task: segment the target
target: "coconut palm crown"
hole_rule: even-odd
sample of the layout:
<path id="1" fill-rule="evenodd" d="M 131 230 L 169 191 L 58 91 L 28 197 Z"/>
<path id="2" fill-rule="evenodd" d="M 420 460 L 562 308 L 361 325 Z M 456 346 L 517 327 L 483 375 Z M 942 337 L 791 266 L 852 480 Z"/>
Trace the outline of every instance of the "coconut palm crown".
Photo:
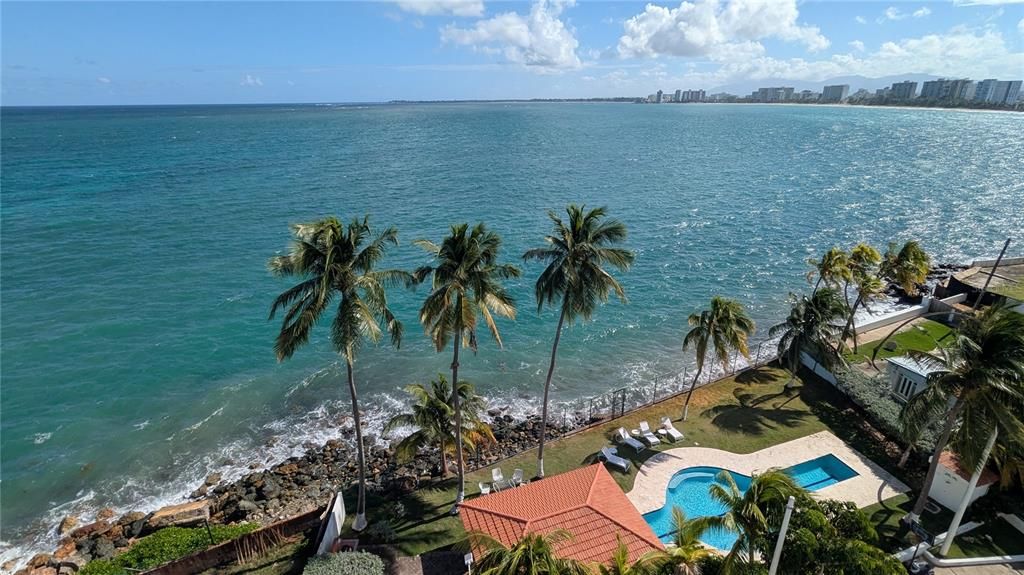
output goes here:
<path id="1" fill-rule="evenodd" d="M 589 575 L 590 571 L 587 566 L 575 560 L 557 557 L 554 549 L 561 543 L 573 539 L 566 530 L 557 529 L 546 533 L 527 533 L 520 540 L 510 547 L 484 534 L 476 532 L 470 534 L 469 538 L 482 552 L 473 567 L 474 574 L 482 575 Z"/>
<path id="2" fill-rule="evenodd" d="M 793 376 L 800 367 L 800 353 L 806 351 L 827 367 L 843 362 L 838 350 L 841 328 L 833 323 L 846 315 L 846 307 L 842 298 L 834 288 L 823 288 L 809 296 L 791 296 L 793 305 L 785 321 L 770 328 L 769 337 L 779 337 L 778 346 L 778 356 Z"/>
<path id="3" fill-rule="evenodd" d="M 568 218 L 565 222 L 552 210 L 547 214 L 553 223 L 553 232 L 544 238 L 546 246 L 527 251 L 523 256 L 524 260 L 537 260 L 548 264 L 535 283 L 535 294 L 539 313 L 545 305 L 560 307 L 560 315 L 552 348 L 549 367 L 544 386 L 538 455 L 538 477 L 544 477 L 543 465 L 549 392 L 555 367 L 558 346 L 564 322 L 572 325 L 577 319 L 590 320 L 599 303 L 607 302 L 612 291 L 621 301 L 626 302 L 625 291 L 619 283 L 605 268 L 611 266 L 622 272 L 627 271 L 634 259 L 633 251 L 613 246 L 625 240 L 627 233 L 626 226 L 619 221 L 605 219 L 606 209 L 602 207 L 587 210 L 582 206 L 571 204 L 566 208 Z"/>
<path id="4" fill-rule="evenodd" d="M 917 286 L 925 282 L 931 263 L 930 257 L 917 241 L 911 240 L 898 249 L 896 243 L 890 243 L 883 257 L 879 276 L 898 285 L 907 295 L 916 295 L 918 290 Z"/>
<path id="5" fill-rule="evenodd" d="M 736 350 L 749 360 L 748 338 L 755 332 L 755 322 L 749 318 L 742 304 L 734 300 L 718 296 L 714 296 L 708 309 L 690 315 L 687 320 L 691 328 L 684 338 L 682 348 L 684 352 L 691 347 L 695 348 L 697 370 L 686 397 L 683 416 L 684 421 L 688 414 L 688 406 L 694 390 L 703 371 L 710 343 L 713 350 L 715 358 L 721 365 L 724 371 L 728 371 L 730 351 Z"/>

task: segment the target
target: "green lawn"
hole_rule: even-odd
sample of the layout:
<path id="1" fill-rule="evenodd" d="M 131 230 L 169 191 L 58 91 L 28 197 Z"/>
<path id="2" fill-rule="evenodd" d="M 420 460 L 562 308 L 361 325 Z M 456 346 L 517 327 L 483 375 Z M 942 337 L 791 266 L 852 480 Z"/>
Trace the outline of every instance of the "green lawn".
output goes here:
<path id="1" fill-rule="evenodd" d="M 952 558 L 993 556 L 998 555 L 1017 555 L 1024 554 L 1024 534 L 1019 531 L 1002 518 L 986 521 L 982 526 L 958 537 L 953 542 L 948 557 Z"/>
<path id="2" fill-rule="evenodd" d="M 888 342 L 895 343 L 896 347 L 892 350 L 884 349 L 879 350 L 876 360 L 895 356 L 904 355 L 908 350 L 929 351 L 935 348 L 938 342 L 942 343 L 947 336 L 951 333 L 951 329 L 945 325 L 931 320 L 925 320 L 909 326 L 889 339 Z M 848 352 L 845 356 L 849 363 L 859 363 L 868 361 L 881 340 L 859 346 L 857 353 Z"/>
<path id="3" fill-rule="evenodd" d="M 602 446 L 610 444 L 610 437 L 618 427 L 635 428 L 640 420 L 646 420 L 655 426 L 663 415 L 670 415 L 687 438 L 681 443 L 662 445 L 660 449 L 698 445 L 742 453 L 747 453 L 824 430 L 832 431 L 884 467 L 893 468 L 892 458 L 899 455 L 884 450 L 845 398 L 829 385 L 817 381 L 803 382 L 797 378 L 787 390 L 788 371 L 767 367 L 747 372 L 695 391 L 691 404 L 689 421 L 679 422 L 684 397 L 680 396 L 602 425 L 550 443 L 545 458 L 546 474 L 550 476 L 590 463 Z M 394 525 L 397 536 L 395 544 L 402 552 L 410 555 L 458 544 L 466 538 L 459 518 L 447 515 L 454 501 L 454 479 L 422 489 L 401 500 L 409 518 Z M 536 472 L 536 452 L 530 451 L 497 464 L 508 477 L 515 468 L 523 468 L 527 478 Z M 634 465 L 630 473 L 611 472 L 625 492 L 631 490 L 638 466 L 657 449 L 632 458 Z M 468 474 L 467 498 L 478 495 L 477 483 L 490 481 L 491 467 Z M 381 502 L 370 500 L 367 505 L 370 523 L 380 519 L 372 512 L 381 507 Z M 628 455 L 630 450 L 622 449 L 619 454 Z"/>
<path id="4" fill-rule="evenodd" d="M 879 534 L 879 546 L 886 551 L 895 552 L 910 546 L 913 542 L 906 540 L 899 540 L 895 536 L 899 527 L 900 518 L 909 513 L 915 501 L 908 495 L 899 495 L 863 509 L 866 513 Z M 933 534 L 939 534 L 946 531 L 954 514 L 943 507 L 940 512 L 936 514 L 925 512 L 921 518 L 921 522 L 926 530 Z"/>

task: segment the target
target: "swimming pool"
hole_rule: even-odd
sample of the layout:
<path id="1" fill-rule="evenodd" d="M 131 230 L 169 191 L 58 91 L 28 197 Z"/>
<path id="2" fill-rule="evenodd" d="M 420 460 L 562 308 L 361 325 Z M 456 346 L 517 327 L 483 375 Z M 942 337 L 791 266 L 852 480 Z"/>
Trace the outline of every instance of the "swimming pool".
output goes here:
<path id="1" fill-rule="evenodd" d="M 715 478 L 723 469 L 716 467 L 691 467 L 680 470 L 671 478 L 666 491 L 666 503 L 662 508 L 645 514 L 644 518 L 663 542 L 671 542 L 673 531 L 671 510 L 676 505 L 685 511 L 687 518 L 722 515 L 725 511 L 724 506 L 709 497 L 708 490 L 711 484 L 720 482 Z M 833 455 L 830 454 L 783 469 L 801 486 L 811 491 L 816 491 L 856 476 L 857 472 Z M 701 539 L 704 543 L 723 550 L 730 549 L 738 537 L 732 532 L 713 530 L 705 533 Z M 740 491 L 745 492 L 750 484 L 752 478 L 729 470 Z"/>

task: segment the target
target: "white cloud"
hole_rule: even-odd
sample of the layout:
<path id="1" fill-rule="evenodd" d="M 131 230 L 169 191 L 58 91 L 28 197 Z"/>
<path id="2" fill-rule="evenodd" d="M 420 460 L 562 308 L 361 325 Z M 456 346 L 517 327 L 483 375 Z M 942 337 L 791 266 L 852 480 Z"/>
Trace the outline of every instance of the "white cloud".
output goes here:
<path id="1" fill-rule="evenodd" d="M 905 13 L 904 13 L 899 9 L 893 6 L 890 6 L 884 10 L 883 15 L 879 20 L 879 22 L 883 22 L 887 20 L 895 21 L 904 19 L 909 16 Z"/>
<path id="2" fill-rule="evenodd" d="M 464 28 L 450 24 L 441 29 L 441 37 L 444 42 L 468 46 L 487 53 L 501 52 L 508 61 L 524 65 L 540 72 L 555 71 L 580 68 L 582 64 L 576 51 L 579 44 L 573 31 L 559 18 L 565 7 L 574 5 L 574 0 L 537 0 L 531 7 L 529 14 L 524 15 L 514 12 L 505 12 L 488 19 L 477 21 L 472 27 Z"/>
<path id="3" fill-rule="evenodd" d="M 481 17 L 484 12 L 484 5 L 482 0 L 397 0 L 398 7 L 405 11 L 421 15 L 450 15 L 466 17 Z"/>
<path id="4" fill-rule="evenodd" d="M 263 86 L 263 83 L 260 77 L 247 74 L 241 81 L 239 85 L 249 87 L 256 87 Z"/>
<path id="5" fill-rule="evenodd" d="M 107 77 L 101 76 L 96 78 L 97 82 L 101 83 L 102 84 L 109 84 L 111 83 L 111 79 Z"/>
<path id="6" fill-rule="evenodd" d="M 917 10 L 913 12 L 912 16 L 915 18 L 920 18 L 925 17 L 931 14 L 931 10 L 926 7 L 922 7 Z"/>
<path id="7" fill-rule="evenodd" d="M 859 15 L 855 17 L 855 21 L 860 24 L 866 24 L 867 20 L 863 17 Z"/>
<path id="8" fill-rule="evenodd" d="M 954 5 L 962 6 L 985 5 L 1023 4 L 1024 0 L 953 0 Z"/>
<path id="9" fill-rule="evenodd" d="M 863 42 L 859 40 L 855 40 L 850 42 L 849 41 L 849 45 L 857 51 L 860 52 L 864 52 L 865 46 Z"/>
<path id="10" fill-rule="evenodd" d="M 732 0 L 723 5 L 716 0 L 697 0 L 693 3 L 683 2 L 676 9 L 648 4 L 643 12 L 627 20 L 624 24 L 625 34 L 619 39 L 618 52 L 622 57 L 653 57 L 667 55 L 691 57 L 700 56 L 713 56 L 718 53 L 741 50 L 764 52 L 758 40 L 770 38 L 802 43 L 812 52 L 827 48 L 830 44 L 817 27 L 797 24 L 798 14 L 796 0 Z"/>

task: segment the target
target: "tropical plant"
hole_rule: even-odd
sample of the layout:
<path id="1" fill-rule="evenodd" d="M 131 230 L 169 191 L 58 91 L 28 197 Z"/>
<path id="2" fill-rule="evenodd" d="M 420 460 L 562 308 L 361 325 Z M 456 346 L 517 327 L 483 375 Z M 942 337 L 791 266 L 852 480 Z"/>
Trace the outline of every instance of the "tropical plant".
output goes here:
<path id="1" fill-rule="evenodd" d="M 917 241 L 911 240 L 898 249 L 896 243 L 889 244 L 882 260 L 879 275 L 883 278 L 896 284 L 908 295 L 915 295 L 918 290 L 918 285 L 923 284 L 926 279 L 930 266 L 930 257 Z"/>
<path id="2" fill-rule="evenodd" d="M 823 283 L 828 287 L 839 289 L 841 283 L 850 281 L 849 258 L 845 251 L 838 247 L 834 246 L 825 253 L 820 260 L 810 259 L 806 262 L 814 268 L 807 273 L 808 283 L 816 276 L 813 292 L 817 292 Z"/>
<path id="3" fill-rule="evenodd" d="M 648 564 L 644 561 L 631 561 L 628 547 L 621 540 L 617 538 L 617 547 L 609 562 L 605 563 L 600 563 L 596 565 L 596 570 L 599 575 L 646 575 L 650 572 Z"/>
<path id="4" fill-rule="evenodd" d="M 993 434 L 1015 444 L 1024 444 L 1024 344 L 1024 316 L 1003 305 L 996 305 L 975 316 L 963 317 L 951 345 L 938 347 L 938 355 L 913 351 L 908 352 L 911 357 L 932 371 L 928 378 L 927 387 L 909 400 L 903 414 L 908 433 L 913 434 L 935 421 L 943 422 L 921 491 L 910 514 L 903 519 L 905 527 L 918 518 L 924 509 L 942 451 L 950 445 L 958 454 L 961 461 L 969 470 L 980 470 L 986 465 L 993 443 Z"/>
<path id="5" fill-rule="evenodd" d="M 571 203 L 566 209 L 569 221 L 565 222 L 552 210 L 548 214 L 554 225 L 552 233 L 544 238 L 547 246 L 526 251 L 524 260 L 537 260 L 548 264 L 536 281 L 535 292 L 539 313 L 545 305 L 560 305 L 560 313 L 551 352 L 549 368 L 544 386 L 538 455 L 538 477 L 544 477 L 543 461 L 545 442 L 549 392 L 554 371 L 558 347 L 564 323 L 573 324 L 576 319 L 589 320 L 600 302 L 606 302 L 613 291 L 621 301 L 626 302 L 625 292 L 617 280 L 606 271 L 605 266 L 611 266 L 621 271 L 627 271 L 634 258 L 633 252 L 613 246 L 623 241 L 627 234 L 626 226 L 617 220 L 605 220 L 606 208 L 586 209 Z"/>
<path id="6" fill-rule="evenodd" d="M 484 550 L 474 565 L 474 572 L 479 575 L 589 575 L 590 571 L 585 565 L 575 560 L 557 557 L 554 549 L 561 543 L 571 540 L 571 535 L 565 530 L 558 529 L 545 533 L 527 533 L 516 543 L 509 547 L 490 537 L 481 533 L 470 533 L 470 539 L 476 547 Z"/>
<path id="7" fill-rule="evenodd" d="M 384 563 L 380 557 L 371 553 L 360 551 L 355 552 L 333 553 L 322 556 L 318 556 L 311 558 L 302 572 L 302 575 L 383 575 L 385 571 Z"/>
<path id="8" fill-rule="evenodd" d="M 876 249 L 869 245 L 862 243 L 854 247 L 850 252 L 848 265 L 851 281 L 854 285 L 857 296 L 849 311 L 847 322 L 842 334 L 843 340 L 852 336 L 854 353 L 858 347 L 856 330 L 852 329 L 855 315 L 859 307 L 863 306 L 870 311 L 870 304 L 884 293 L 885 287 L 882 282 L 877 276 L 881 255 Z M 849 290 L 844 289 L 844 293 Z"/>
<path id="9" fill-rule="evenodd" d="M 674 506 L 672 510 L 673 527 L 674 531 L 672 544 L 663 551 L 654 551 L 645 558 L 646 562 L 659 572 L 665 572 L 670 568 L 673 575 L 701 575 L 701 564 L 704 559 L 713 553 L 699 539 L 708 528 L 708 522 L 706 518 L 689 519 L 680 507 Z"/>
<path id="10" fill-rule="evenodd" d="M 448 472 L 448 457 L 455 453 L 454 411 L 451 386 L 444 374 L 438 374 L 437 378 L 431 381 L 429 387 L 419 384 L 408 385 L 405 390 L 413 399 L 410 413 L 399 414 L 391 418 L 384 428 L 384 433 L 390 433 L 398 428 L 413 427 L 417 429 L 397 443 L 394 449 L 396 458 L 400 461 L 408 461 L 414 458 L 421 449 L 428 447 L 438 447 L 441 473 L 444 478 Z M 472 449 L 495 441 L 492 431 L 481 417 L 485 406 L 483 399 L 476 394 L 472 385 L 464 380 L 459 383 L 458 393 L 462 410 L 462 440 L 465 448 Z"/>
<path id="11" fill-rule="evenodd" d="M 353 529 L 365 529 L 365 460 L 361 421 L 353 367 L 357 353 L 365 339 L 377 343 L 385 330 L 390 334 L 392 346 L 399 347 L 403 326 L 388 307 L 385 288 L 399 284 L 411 285 L 412 275 L 399 270 L 375 270 L 376 266 L 386 253 L 388 246 L 397 245 L 397 229 L 390 227 L 375 235 L 367 217 L 352 220 L 346 227 L 333 216 L 310 223 L 292 226 L 293 244 L 288 254 L 269 259 L 269 269 L 275 276 L 302 278 L 299 283 L 280 294 L 273 302 L 269 317 L 273 318 L 278 309 L 287 309 L 273 348 L 279 361 L 289 358 L 303 345 L 308 342 L 312 329 L 325 313 L 333 300 L 337 299 L 338 305 L 330 330 L 332 345 L 345 361 L 354 425 L 359 475 L 356 514 Z"/>
<path id="12" fill-rule="evenodd" d="M 737 533 L 738 539 L 727 556 L 725 565 L 727 570 L 740 561 L 742 553 L 746 551 L 748 563 L 754 563 L 756 550 L 770 531 L 780 524 L 789 497 L 806 498 L 808 493 L 802 488 L 785 472 L 777 469 L 772 469 L 759 474 L 754 474 L 746 491 L 739 489 L 730 471 L 724 470 L 717 475 L 716 480 L 709 488 L 709 497 L 725 506 L 725 514 L 706 518 L 708 528 L 725 530 Z"/>
<path id="13" fill-rule="evenodd" d="M 684 338 L 682 348 L 684 352 L 691 346 L 695 348 L 697 370 L 684 403 L 683 421 L 688 417 L 688 407 L 694 390 L 703 371 L 709 343 L 712 345 L 715 357 L 722 366 L 723 370 L 728 371 L 730 350 L 736 349 L 749 360 L 748 338 L 755 332 L 755 325 L 739 302 L 718 296 L 711 298 L 710 308 L 690 315 L 687 320 L 691 328 Z"/>
<path id="14" fill-rule="evenodd" d="M 779 337 L 777 349 L 779 358 L 794 377 L 801 363 L 800 353 L 805 352 L 811 354 L 818 361 L 829 368 L 843 361 L 838 349 L 840 345 L 841 329 L 833 323 L 846 315 L 846 306 L 836 290 L 832 288 L 824 288 L 815 292 L 810 296 L 796 296 L 791 294 L 792 308 L 786 320 L 770 328 L 769 337 Z"/>
<path id="15" fill-rule="evenodd" d="M 452 381 L 458 381 L 459 351 L 465 345 L 475 352 L 477 348 L 477 320 L 481 317 L 500 348 L 502 344 L 494 314 L 514 320 L 516 310 L 514 301 L 502 285 L 502 280 L 520 277 L 520 270 L 513 265 L 496 263 L 502 239 L 480 222 L 471 230 L 467 224 L 452 225 L 450 234 L 439 245 L 424 239 L 415 243 L 436 258 L 434 265 L 421 267 L 415 271 L 415 279 L 419 282 L 431 277 L 431 291 L 425 299 L 420 311 L 420 320 L 438 352 L 444 351 L 449 339 L 453 340 Z M 452 402 L 455 424 L 455 440 L 458 477 L 457 496 L 451 513 L 456 515 L 465 495 L 465 470 L 463 452 L 461 403 L 458 393 L 452 393 Z"/>

